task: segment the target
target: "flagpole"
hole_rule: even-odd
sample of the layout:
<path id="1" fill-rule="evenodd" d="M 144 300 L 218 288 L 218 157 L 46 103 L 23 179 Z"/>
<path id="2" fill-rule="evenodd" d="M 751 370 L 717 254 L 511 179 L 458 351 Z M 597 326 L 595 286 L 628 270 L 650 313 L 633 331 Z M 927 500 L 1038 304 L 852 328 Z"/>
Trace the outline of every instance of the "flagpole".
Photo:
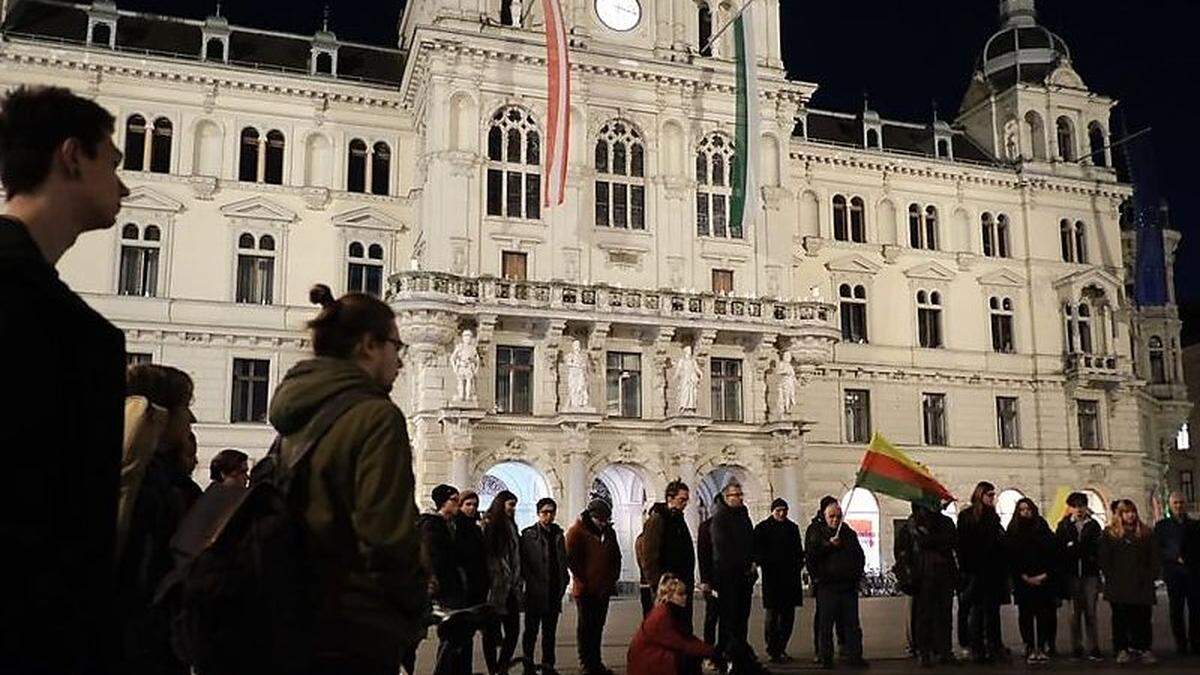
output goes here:
<path id="1" fill-rule="evenodd" d="M 701 53 L 708 51 L 715 42 L 725 32 L 739 19 L 749 6 L 758 0 L 747 0 L 739 9 L 735 15 L 715 33 L 712 35 L 707 43 L 701 47 Z"/>

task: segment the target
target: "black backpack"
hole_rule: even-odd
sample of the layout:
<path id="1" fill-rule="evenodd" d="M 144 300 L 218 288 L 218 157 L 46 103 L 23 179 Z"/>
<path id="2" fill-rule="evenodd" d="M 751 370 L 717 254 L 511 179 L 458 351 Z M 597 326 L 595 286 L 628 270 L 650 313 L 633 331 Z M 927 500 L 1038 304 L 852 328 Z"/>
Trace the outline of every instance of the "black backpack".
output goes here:
<path id="1" fill-rule="evenodd" d="M 340 416 L 368 396 L 354 391 L 338 395 L 323 404 L 311 421 L 307 442 L 288 457 L 282 457 L 280 436 L 276 438 L 266 457 L 255 465 L 249 488 L 215 485 L 209 488 L 184 518 L 170 544 L 176 565 L 160 586 L 157 601 L 169 614 L 172 646 L 178 657 L 201 672 L 240 673 L 297 673 L 306 670 L 310 657 L 314 584 L 304 550 L 302 524 L 287 502 L 295 471 Z"/>

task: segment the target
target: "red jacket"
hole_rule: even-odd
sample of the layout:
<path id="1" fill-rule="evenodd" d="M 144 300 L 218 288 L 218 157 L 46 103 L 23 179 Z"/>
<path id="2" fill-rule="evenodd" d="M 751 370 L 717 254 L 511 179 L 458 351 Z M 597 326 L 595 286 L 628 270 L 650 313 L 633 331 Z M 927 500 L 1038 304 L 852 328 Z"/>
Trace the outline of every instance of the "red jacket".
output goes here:
<path id="1" fill-rule="evenodd" d="M 571 591 L 572 597 L 603 597 L 614 595 L 621 570 L 621 552 L 611 525 L 600 530 L 586 510 L 567 531 L 565 539 L 567 554 L 567 562 L 573 581 Z"/>
<path id="2" fill-rule="evenodd" d="M 712 657 L 715 653 L 714 648 L 702 640 L 684 631 L 680 623 L 671 612 L 668 603 L 657 603 L 646 617 L 633 638 L 628 651 L 627 664 L 627 675 L 675 675 L 683 672 L 684 656 L 699 658 Z"/>

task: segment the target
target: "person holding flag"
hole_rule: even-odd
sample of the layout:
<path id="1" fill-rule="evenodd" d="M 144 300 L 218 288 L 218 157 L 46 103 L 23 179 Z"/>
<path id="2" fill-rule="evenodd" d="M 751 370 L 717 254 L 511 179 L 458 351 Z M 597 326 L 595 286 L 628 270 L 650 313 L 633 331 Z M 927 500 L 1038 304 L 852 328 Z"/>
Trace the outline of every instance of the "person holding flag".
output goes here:
<path id="1" fill-rule="evenodd" d="M 818 654 L 822 667 L 830 669 L 834 668 L 833 651 L 833 635 L 835 623 L 846 639 L 842 651 L 846 664 L 856 668 L 867 665 L 862 656 L 862 632 L 860 623 L 858 586 L 865 570 L 865 555 L 855 531 L 843 523 L 843 512 L 839 502 L 831 501 L 824 509 L 821 520 L 815 520 L 807 529 L 805 539 L 809 572 L 815 584 L 818 640 Z"/>

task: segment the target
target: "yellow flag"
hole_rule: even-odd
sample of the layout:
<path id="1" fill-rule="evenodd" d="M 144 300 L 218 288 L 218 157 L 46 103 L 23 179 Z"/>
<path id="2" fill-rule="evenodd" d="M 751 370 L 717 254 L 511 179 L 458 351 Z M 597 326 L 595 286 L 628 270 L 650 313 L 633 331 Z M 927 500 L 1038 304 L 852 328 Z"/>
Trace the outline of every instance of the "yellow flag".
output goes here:
<path id="1" fill-rule="evenodd" d="M 1047 512 L 1047 520 L 1052 530 L 1056 527 L 1057 523 L 1062 519 L 1066 512 L 1067 505 L 1066 502 L 1067 498 L 1071 492 L 1070 488 L 1066 486 L 1059 486 Z"/>

